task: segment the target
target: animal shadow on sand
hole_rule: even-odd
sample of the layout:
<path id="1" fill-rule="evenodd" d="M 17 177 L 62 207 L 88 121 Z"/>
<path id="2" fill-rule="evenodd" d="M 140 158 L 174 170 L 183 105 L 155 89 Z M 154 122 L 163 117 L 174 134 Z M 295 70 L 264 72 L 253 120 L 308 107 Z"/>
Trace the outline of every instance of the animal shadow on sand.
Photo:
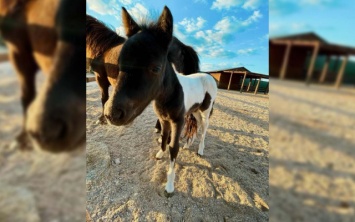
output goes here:
<path id="1" fill-rule="evenodd" d="M 237 137 L 242 136 L 253 138 L 267 139 L 260 135 L 239 131 L 235 132 L 233 142 L 222 140 L 211 131 L 223 131 L 228 130 L 218 126 L 212 121 L 206 136 L 206 148 L 204 157 L 200 157 L 196 155 L 199 139 L 197 139 L 189 149 L 182 149 L 184 140 L 180 140 L 180 151 L 176 164 L 176 179 L 175 183 L 176 189 L 173 196 L 169 198 L 165 198 L 163 186 L 166 182 L 166 164 L 169 160 L 167 152 L 162 159 L 158 161 L 154 157 L 159 148 L 157 141 L 159 135 L 154 133 L 152 129 L 142 129 L 134 127 L 140 125 L 141 121 L 147 125 L 154 123 L 155 118 L 150 118 L 146 121 L 147 116 L 143 113 L 143 117 L 138 117 L 136 125 L 130 126 L 136 129 L 135 133 L 149 139 L 134 138 L 144 143 L 145 150 L 138 150 L 135 155 L 132 150 L 139 148 L 135 146 L 133 141 L 132 146 L 127 148 L 128 144 L 115 142 L 116 146 L 109 149 L 111 160 L 120 159 L 120 165 L 111 164 L 104 177 L 92 182 L 89 188 L 88 209 L 94 221 L 104 217 L 111 221 L 118 218 L 125 219 L 144 218 L 149 219 L 151 215 L 160 215 L 167 220 L 180 221 L 180 220 L 193 221 L 207 220 L 212 221 L 232 221 L 236 220 L 249 221 L 267 221 L 268 215 L 268 150 L 238 144 Z M 109 141 L 120 140 L 124 138 L 131 139 L 129 129 L 122 129 L 117 138 L 110 138 Z M 94 125 L 96 130 L 103 130 L 108 128 Z M 89 103 L 99 104 L 99 99 Z M 109 127 L 110 131 L 117 130 L 117 127 L 113 128 Z M 138 152 L 145 153 L 139 156 Z M 111 190 L 102 191 L 106 188 Z"/>

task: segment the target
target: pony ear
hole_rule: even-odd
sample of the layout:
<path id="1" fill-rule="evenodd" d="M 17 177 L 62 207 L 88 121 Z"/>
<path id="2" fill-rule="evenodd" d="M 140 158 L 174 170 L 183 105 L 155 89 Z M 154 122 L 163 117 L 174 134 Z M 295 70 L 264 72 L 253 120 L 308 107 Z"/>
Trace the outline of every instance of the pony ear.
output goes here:
<path id="1" fill-rule="evenodd" d="M 130 15 L 127 10 L 123 7 L 122 8 L 122 19 L 124 26 L 127 38 L 128 37 L 130 37 L 135 34 L 139 31 L 140 31 L 140 28 Z"/>
<path id="2" fill-rule="evenodd" d="M 159 18 L 157 24 L 158 29 L 163 33 L 164 33 L 164 35 L 169 44 L 172 39 L 173 33 L 173 18 L 171 13 L 168 7 L 166 6 L 165 6 L 162 13 Z"/>

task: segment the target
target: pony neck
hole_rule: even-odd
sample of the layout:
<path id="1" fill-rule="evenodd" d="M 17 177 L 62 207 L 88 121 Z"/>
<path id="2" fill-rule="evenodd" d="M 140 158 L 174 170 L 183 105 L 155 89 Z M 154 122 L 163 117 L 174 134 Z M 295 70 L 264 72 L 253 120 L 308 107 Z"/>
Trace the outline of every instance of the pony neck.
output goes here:
<path id="1" fill-rule="evenodd" d="M 165 103 L 171 101 L 169 100 L 173 99 L 182 92 L 182 87 L 172 66 L 168 61 L 166 65 L 166 66 L 163 80 L 161 89 L 159 93 L 155 100 L 160 103 L 163 102 Z"/>

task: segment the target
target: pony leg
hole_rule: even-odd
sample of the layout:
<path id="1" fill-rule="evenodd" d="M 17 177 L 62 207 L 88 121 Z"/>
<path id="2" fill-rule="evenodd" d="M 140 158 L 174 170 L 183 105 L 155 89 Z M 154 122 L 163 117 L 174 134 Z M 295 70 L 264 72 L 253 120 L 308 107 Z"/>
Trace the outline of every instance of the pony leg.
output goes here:
<path id="1" fill-rule="evenodd" d="M 200 142 L 199 146 L 198 153 L 199 156 L 203 156 L 203 153 L 205 146 L 204 142 L 207 130 L 209 123 L 209 118 L 210 108 L 202 113 L 201 114 L 201 119 L 202 119 L 201 123 L 201 127 L 202 129 Z"/>
<path id="2" fill-rule="evenodd" d="M 165 121 L 161 121 L 162 128 L 161 143 L 161 150 L 155 155 L 156 159 L 160 160 L 162 157 L 166 149 L 166 146 L 170 132 L 170 127 L 169 122 Z"/>
<path id="3" fill-rule="evenodd" d="M 104 115 L 104 106 L 107 101 L 109 97 L 108 89 L 110 84 L 108 81 L 109 80 L 105 77 L 100 76 L 99 74 L 95 72 L 95 75 L 96 81 L 98 84 L 100 88 L 101 94 L 102 109 L 102 113 L 99 119 L 96 123 L 99 124 L 107 124 L 107 121 Z"/>
<path id="4" fill-rule="evenodd" d="M 10 145 L 12 149 L 13 148 L 17 147 L 23 150 L 30 149 L 27 134 L 25 131 L 25 127 L 27 112 L 29 106 L 34 99 L 36 94 L 35 87 L 35 77 L 38 67 L 35 62 L 31 53 L 23 52 L 19 53 L 10 47 L 9 48 L 9 56 L 11 61 L 14 65 L 16 69 L 17 76 L 19 77 L 19 81 L 21 90 L 21 100 L 23 111 L 23 123 L 21 132 L 16 137 L 15 142 Z"/>
<path id="5" fill-rule="evenodd" d="M 171 128 L 172 128 L 171 135 L 171 140 L 169 146 L 170 156 L 170 160 L 169 169 L 167 175 L 167 182 L 165 188 L 166 193 L 167 197 L 171 197 L 174 190 L 175 171 L 174 167 L 177 155 L 178 155 L 179 149 L 179 138 L 181 134 L 183 128 L 184 120 L 182 119 L 182 120 L 177 122 L 173 122 Z"/>
<path id="6" fill-rule="evenodd" d="M 155 132 L 157 133 L 161 132 L 161 125 L 159 121 L 159 119 L 158 119 L 155 126 Z"/>

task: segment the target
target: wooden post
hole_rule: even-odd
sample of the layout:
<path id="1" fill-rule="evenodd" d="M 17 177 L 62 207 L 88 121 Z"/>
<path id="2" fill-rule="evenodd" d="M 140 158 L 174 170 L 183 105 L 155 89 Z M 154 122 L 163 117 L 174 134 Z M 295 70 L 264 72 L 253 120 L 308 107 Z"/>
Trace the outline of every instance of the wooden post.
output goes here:
<path id="1" fill-rule="evenodd" d="M 269 91 L 269 82 L 268 82 L 264 92 L 264 94 L 267 94 Z"/>
<path id="2" fill-rule="evenodd" d="M 261 78 L 259 78 L 257 84 L 254 94 L 257 94 L 260 82 Z"/>
<path id="3" fill-rule="evenodd" d="M 340 86 L 342 82 L 343 75 L 345 71 L 346 65 L 348 61 L 348 56 L 345 56 L 345 57 L 338 72 L 336 81 L 335 86 L 338 89 Z"/>
<path id="4" fill-rule="evenodd" d="M 229 83 L 228 86 L 228 90 L 230 90 L 231 81 L 232 81 L 233 72 L 231 72 L 230 77 Z"/>
<path id="5" fill-rule="evenodd" d="M 249 92 L 252 80 L 252 78 L 249 78 L 248 89 L 247 87 L 247 92 Z"/>
<path id="6" fill-rule="evenodd" d="M 246 76 L 246 74 L 248 73 L 244 72 L 244 76 L 242 82 L 241 88 L 240 89 L 240 93 L 242 93 L 245 80 Z"/>
<path id="7" fill-rule="evenodd" d="M 321 83 L 325 82 L 324 81 L 328 70 L 330 58 L 329 59 L 329 55 L 327 55 L 325 63 L 323 67 L 321 75 L 319 81 Z"/>
<path id="8" fill-rule="evenodd" d="M 306 84 L 309 85 L 312 78 L 313 71 L 314 67 L 315 61 L 316 60 L 319 49 L 319 44 L 317 41 L 314 46 L 314 47 L 311 59 L 310 64 L 308 68 L 306 79 Z"/>
<path id="9" fill-rule="evenodd" d="M 286 49 L 282 65 L 279 76 L 280 79 L 284 79 L 285 77 L 286 72 L 289 58 L 291 47 L 292 46 L 290 41 L 287 41 Z"/>

